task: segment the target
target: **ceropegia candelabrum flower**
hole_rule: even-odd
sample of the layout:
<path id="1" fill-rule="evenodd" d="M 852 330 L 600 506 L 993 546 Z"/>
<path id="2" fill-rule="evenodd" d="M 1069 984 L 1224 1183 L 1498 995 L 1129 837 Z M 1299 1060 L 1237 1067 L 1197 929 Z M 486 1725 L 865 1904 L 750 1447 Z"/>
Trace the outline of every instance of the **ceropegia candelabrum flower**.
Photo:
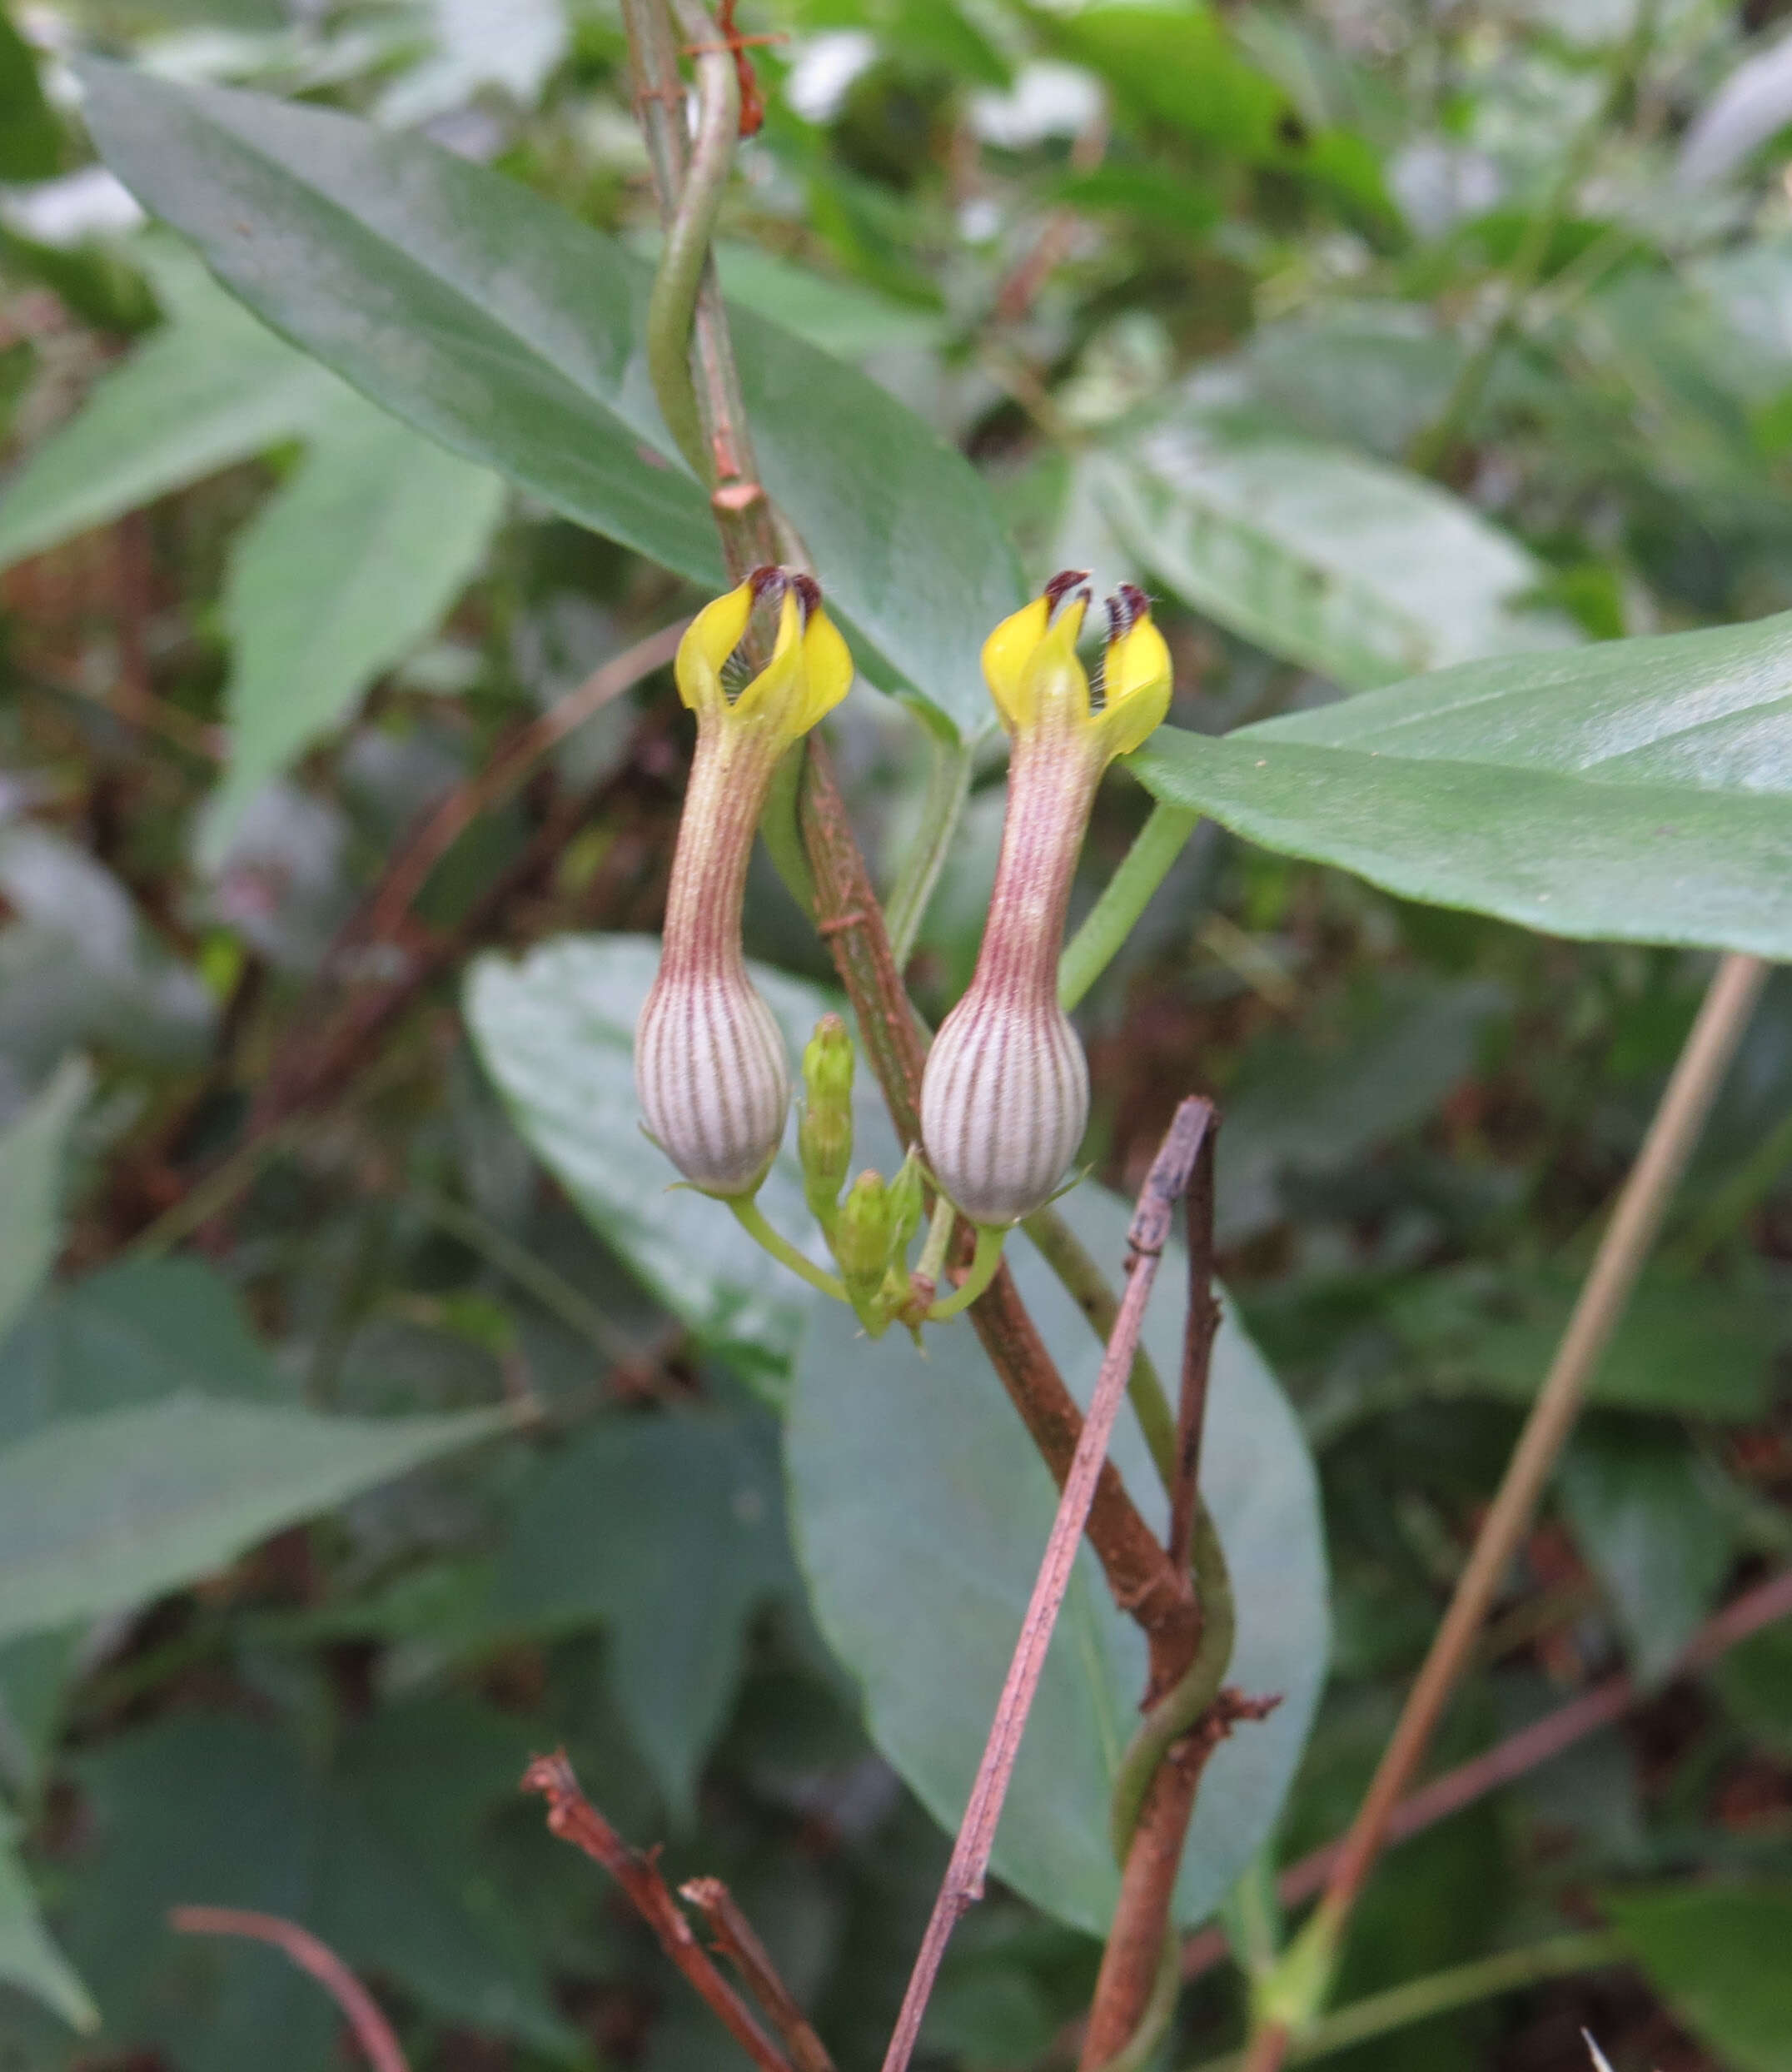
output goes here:
<path id="1" fill-rule="evenodd" d="M 1013 743 L 1005 824 L 993 899 L 973 979 L 937 1035 L 926 1063 L 921 1100 L 923 1142 L 931 1169 L 953 1203 L 977 1224 L 1009 1224 L 1044 1204 L 1062 1178 L 1087 1126 L 1088 1068 L 1078 1038 L 1057 1000 L 1057 974 L 1071 883 L 1096 789 L 1109 760 L 1138 746 L 1165 716 L 1170 695 L 1171 660 L 1142 591 L 1127 585 L 1107 601 L 1109 631 L 1097 696 L 1075 649 L 1091 598 L 1080 570 L 1057 575 L 1041 596 L 998 627 L 983 646 L 983 672 Z"/>
<path id="2" fill-rule="evenodd" d="M 819 589 L 809 576 L 766 566 L 699 613 L 679 643 L 674 669 L 681 698 L 697 714 L 698 737 L 671 874 L 660 968 L 636 1028 L 635 1083 L 649 1131 L 690 1183 L 722 1198 L 753 1194 L 776 1153 L 790 1102 L 789 1073 L 781 1030 L 748 976 L 741 945 L 742 906 L 750 849 L 775 767 L 783 754 L 846 694 L 854 670 L 845 642 L 823 611 Z M 756 606 L 776 620 L 771 655 L 763 669 L 735 688 L 741 649 Z"/>

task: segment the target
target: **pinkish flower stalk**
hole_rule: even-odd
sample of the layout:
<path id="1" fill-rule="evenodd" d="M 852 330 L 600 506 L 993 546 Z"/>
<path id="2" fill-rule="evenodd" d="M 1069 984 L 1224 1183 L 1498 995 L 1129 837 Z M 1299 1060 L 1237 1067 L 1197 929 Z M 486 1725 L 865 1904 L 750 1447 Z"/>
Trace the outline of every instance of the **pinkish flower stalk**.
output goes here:
<path id="1" fill-rule="evenodd" d="M 741 943 L 743 901 L 751 846 L 775 769 L 784 753 L 847 692 L 854 670 L 844 641 L 822 610 L 819 590 L 809 577 L 766 567 L 699 614 L 680 644 L 674 668 L 681 697 L 698 715 L 698 738 L 672 870 L 660 968 L 638 1024 L 635 1053 L 637 1091 L 650 1133 L 692 1186 L 729 1200 L 754 1194 L 779 1147 L 789 1104 L 791 1083 L 782 1031 L 749 977 Z M 779 621 L 774 653 L 766 667 L 731 700 L 722 672 L 741 645 L 755 603 L 774 605 Z"/>
<path id="2" fill-rule="evenodd" d="M 1073 1157 L 1087 1126 L 1090 1090 L 1083 1048 L 1058 1002 L 1057 976 L 1072 883 L 1095 792 L 1109 761 L 1137 746 L 1165 715 L 1170 691 L 1170 659 L 1142 593 L 1127 585 L 1107 601 L 1110 627 L 1099 707 L 1074 650 L 1091 598 L 1081 571 L 1056 576 L 1041 597 L 996 629 L 983 649 L 984 673 L 1013 741 L 1007 814 L 991 907 L 972 984 L 943 1024 L 928 1058 L 922 1088 L 923 1141 L 931 1169 L 953 1203 L 978 1226 L 1008 1226 L 1049 1200 Z"/>

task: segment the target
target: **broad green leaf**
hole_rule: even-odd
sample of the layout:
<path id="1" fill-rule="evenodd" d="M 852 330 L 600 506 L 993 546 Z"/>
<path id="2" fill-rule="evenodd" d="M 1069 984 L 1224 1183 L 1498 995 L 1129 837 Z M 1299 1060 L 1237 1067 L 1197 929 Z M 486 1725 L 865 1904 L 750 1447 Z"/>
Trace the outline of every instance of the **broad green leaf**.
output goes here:
<path id="1" fill-rule="evenodd" d="M 177 1395 L 143 1407 L 66 1419 L 0 1451 L 0 1637 L 130 1606 L 216 1570 L 264 1536 L 507 1427 L 503 1411 L 378 1420 L 322 1417 L 304 1412 Z"/>
<path id="2" fill-rule="evenodd" d="M 494 1599 L 498 1616 L 525 1631 L 602 1624 L 610 1637 L 616 1703 L 679 1825 L 694 1823 L 697 1778 L 738 1689 L 749 1618 L 769 1596 L 794 1593 L 774 1441 L 762 1420 L 671 1416 L 605 1420 L 570 1447 L 521 1494 L 500 1569 Z"/>
<path id="3" fill-rule="evenodd" d="M 184 88 L 110 65 L 87 66 L 88 119 L 111 164 L 146 203 L 196 242 L 226 285 L 262 316 L 395 414 L 583 522 L 704 585 L 720 581 L 720 560 L 704 494 L 674 451 L 654 403 L 640 348 L 650 274 L 627 251 L 526 190 L 414 137 L 386 134 L 342 115 L 226 91 Z M 735 342 L 765 484 L 805 540 L 831 600 L 854 633 L 860 665 L 897 688 L 905 682 L 969 733 L 988 724 L 976 657 L 990 627 L 1022 600 L 1018 570 L 984 487 L 964 459 L 876 384 L 745 310 L 735 316 Z"/>
<path id="4" fill-rule="evenodd" d="M 100 2018 L 85 1985 L 42 1925 L 32 1887 L 13 1846 L 15 1826 L 9 1815 L 0 1811 L 0 1980 L 34 1996 L 77 2030 L 89 2031 L 97 2028 Z"/>
<path id="5" fill-rule="evenodd" d="M 341 385 L 313 361 L 296 352 L 212 283 L 190 256 L 166 244 L 157 249 L 152 271 L 168 319 L 124 364 L 100 381 L 82 409 L 34 451 L 0 494 L 0 568 L 25 558 L 306 431 L 342 394 Z"/>
<path id="6" fill-rule="evenodd" d="M 1639 1681 L 1651 1685 L 1667 1674 L 1698 1626 L 1712 1609 L 1730 1562 L 1735 1536 L 1684 1436 L 1665 1427 L 1598 1422 L 1579 1432 L 1557 1471 L 1561 1498 L 1577 1542 L 1611 1597 Z"/>
<path id="7" fill-rule="evenodd" d="M 51 1270 L 61 1243 L 63 1173 L 69 1137 L 90 1091 L 91 1077 L 83 1062 L 68 1059 L 32 1103 L 0 1134 L 0 1339 L 3 1339 Z"/>
<path id="8" fill-rule="evenodd" d="M 677 1184 L 674 1168 L 643 1131 L 631 1074 L 635 1026 L 659 963 L 657 938 L 565 937 L 539 947 L 518 964 L 490 954 L 475 962 L 468 981 L 465 1007 L 475 1044 L 523 1137 L 652 1293 L 712 1347 L 764 1388 L 780 1390 L 809 1299 L 800 1283 L 774 1263 L 721 1205 Z M 825 1264 L 826 1248 L 807 1211 L 792 1128 L 758 1199 L 776 1228 Z M 816 988 L 759 967 L 754 979 L 781 1025 L 793 1062 L 831 1001 Z"/>
<path id="9" fill-rule="evenodd" d="M 43 94 L 38 77 L 36 57 L 5 10 L 0 10 L 0 182 L 23 182 L 47 177 L 58 171 L 62 156 L 62 130 Z"/>
<path id="10" fill-rule="evenodd" d="M 234 543 L 223 611 L 233 645 L 233 668 L 227 694 L 231 735 L 227 775 L 207 805 L 202 849 L 214 865 L 225 853 L 250 796 L 306 749 L 339 725 L 371 682 L 434 629 L 477 565 L 502 510 L 503 485 L 490 471 L 473 466 L 348 393 L 320 418 L 307 458 Z"/>
<path id="11" fill-rule="evenodd" d="M 1739 626 L 1475 662 L 1212 740 L 1165 728 L 1133 760 L 1137 774 L 1158 797 L 1204 812 L 1262 846 L 1347 869 L 1404 897 L 1489 914 L 1554 934 L 1747 951 L 1777 959 L 1792 949 L 1792 614 Z"/>
<path id="12" fill-rule="evenodd" d="M 900 1332 L 868 1343 L 839 1305 L 817 1304 L 797 1365 L 785 1433 L 794 1536 L 819 1624 L 863 1688 L 872 1738 L 944 1828 L 957 1826 L 1055 1511 L 1054 1486 L 968 1328 L 930 1332 L 924 1359 Z M 1325 1562 L 1314 1472 L 1292 1411 L 1251 1343 L 1228 1317 L 1217 1345 L 1202 1476 L 1227 1551 L 1238 1605 L 1238 1643 L 1227 1681 L 1283 1700 L 1268 1721 L 1241 1729 L 1217 1751 L 1204 1776 L 1177 1894 L 1177 1919 L 1192 1925 L 1210 1913 L 1271 1830 L 1297 1763 L 1323 1677 L 1327 1641 Z M 1145 1647 L 1135 1626 L 1114 1607 L 1088 1549 L 1083 1549 L 1024 1740 L 993 1860 L 998 1875 L 1043 1910 L 1095 1935 L 1106 1935 L 1118 1887 L 1107 1826 L 1110 1783 L 1145 1686 Z M 1078 1309 L 1018 1235 L 1009 1248 L 1023 1297 L 1080 1401 L 1088 1401 L 1101 1352 Z M 1063 1205 L 1087 1246 L 1113 1267 L 1123 1257 L 1127 1208 L 1103 1190 L 1085 1186 Z M 1144 1337 L 1162 1372 L 1179 1371 L 1184 1276 L 1176 1256 L 1167 1257 Z M 1164 1508 L 1142 1438 L 1124 1412 L 1112 1454 L 1148 1520 Z"/>
<path id="13" fill-rule="evenodd" d="M 724 242 L 717 247 L 717 266 L 724 292 L 733 304 L 757 313 L 837 358 L 858 361 L 874 353 L 922 350 L 938 343 L 944 325 L 938 313 L 891 299 L 860 283 L 834 280 L 774 257 L 754 245 Z"/>
<path id="14" fill-rule="evenodd" d="M 202 1258 L 184 1257 L 121 1262 L 46 1292 L 0 1346 L 0 1445 L 10 1444 L 61 1419 L 147 1403 L 179 1392 L 289 1405 L 295 1392 L 250 1326 L 236 1290 Z"/>
<path id="15" fill-rule="evenodd" d="M 1359 691 L 1483 655 L 1561 644 L 1570 635 L 1560 620 L 1516 610 L 1513 600 L 1541 582 L 1543 570 L 1519 543 L 1450 493 L 1405 471 L 1337 446 L 1302 437 L 1258 412 L 1188 404 L 1099 463 L 1097 497 L 1116 533 L 1140 562 L 1177 596 L 1257 645 Z"/>
<path id="16" fill-rule="evenodd" d="M 341 2020 L 322 1990 L 277 1952 L 229 1940 L 176 1936 L 166 1922 L 173 1904 L 227 1905 L 276 1914 L 316 1932 L 353 1968 L 386 1976 L 446 2020 L 515 2037 L 564 2064 L 590 2062 L 551 2005 L 537 1956 L 507 1932 L 503 1906 L 485 1903 L 493 1880 L 490 1854 L 476 1847 L 476 1820 L 493 1801 L 495 1716 L 470 1706 L 445 1735 L 411 1707 L 411 1771 L 427 1764 L 436 1832 L 424 1838 L 395 1800 L 404 1782 L 384 1715 L 349 1731 L 331 1769 L 321 1771 L 283 1737 L 244 1718 L 178 1713 L 82 1755 L 77 1770 L 93 1820 L 91 1841 L 73 1865 L 58 1917 L 74 1957 L 94 1986 L 112 2050 L 157 2046 L 184 2072 L 309 2072 L 331 2062 Z M 529 1745 L 523 1730 L 509 1736 L 505 1781 L 512 1792 Z"/>
<path id="17" fill-rule="evenodd" d="M 1606 1895 L 1605 1905 L 1612 1924 L 1677 2018 L 1736 2072 L 1792 2072 L 1792 1966 L 1785 1960 L 1792 1945 L 1792 1882 L 1694 1885 L 1646 1888 Z"/>

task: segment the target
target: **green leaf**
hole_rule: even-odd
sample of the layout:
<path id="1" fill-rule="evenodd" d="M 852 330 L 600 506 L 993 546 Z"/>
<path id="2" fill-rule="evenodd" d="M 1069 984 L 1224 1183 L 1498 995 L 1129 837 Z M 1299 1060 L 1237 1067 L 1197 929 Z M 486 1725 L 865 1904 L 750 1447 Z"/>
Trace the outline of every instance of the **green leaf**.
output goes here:
<path id="1" fill-rule="evenodd" d="M 1155 795 L 1212 816 L 1262 846 L 1346 869 L 1404 897 L 1489 914 L 1554 934 L 1792 955 L 1792 613 L 1739 626 L 1475 662 L 1212 740 L 1164 728 L 1132 763 Z"/>
<path id="2" fill-rule="evenodd" d="M 1698 1460 L 1680 1432 L 1659 1426 L 1598 1422 L 1579 1432 L 1558 1470 L 1560 1492 L 1575 1538 L 1604 1584 L 1627 1638 L 1633 1669 L 1640 1684 L 1652 1685 L 1665 1676 L 1715 1603 L 1729 1566 L 1735 1542 L 1730 1523 L 1715 1502 Z"/>
<path id="3" fill-rule="evenodd" d="M 924 1359 L 899 1332 L 869 1344 L 839 1305 L 818 1304 L 795 1370 L 786 1438 L 793 1531 L 818 1619 L 833 1648 L 862 1684 L 872 1738 L 943 1827 L 957 1826 L 1056 1508 L 1054 1486 L 969 1330 L 931 1332 Z M 1204 1776 L 1177 1894 L 1177 1918 L 1189 1925 L 1209 1915 L 1271 1830 L 1299 1758 L 1324 1674 L 1327 1629 L 1324 1555 L 1315 1474 L 1292 1412 L 1255 1350 L 1228 1315 L 1217 1340 L 1202 1476 L 1227 1554 L 1238 1605 L 1238 1645 L 1227 1681 L 1283 1700 L 1267 1721 L 1241 1729 L 1217 1751 Z M 1023 1744 L 993 1861 L 998 1874 L 1044 1911 L 1096 1935 L 1107 1934 L 1118 1883 L 1107 1836 L 1109 1787 L 1146 1682 L 1145 1647 L 1136 1626 L 1114 1607 L 1088 1547 L 1083 1547 Z M 1088 1401 L 1101 1352 L 1078 1310 L 1018 1234 L 1008 1249 L 1025 1301 L 1080 1401 Z M 1112 1266 L 1123 1258 L 1127 1207 L 1103 1189 L 1085 1186 L 1063 1204 L 1086 1245 Z M 1183 1273 L 1175 1256 L 1167 1258 L 1144 1336 L 1162 1372 L 1179 1372 Z M 1164 1508 L 1142 1438 L 1124 1413 L 1111 1452 L 1147 1520 Z"/>
<path id="4" fill-rule="evenodd" d="M 508 1412 L 491 1411 L 381 1420 L 326 1418 L 300 1411 L 177 1396 L 150 1405 L 63 1420 L 0 1452 L 0 1637 L 133 1605 L 217 1569 L 262 1537 L 507 1427 Z"/>
<path id="5" fill-rule="evenodd" d="M 475 1818 L 490 1803 L 496 1719 L 480 1708 L 455 1706 L 455 1718 L 434 1724 L 416 1707 L 351 1731 L 331 1771 L 320 1773 L 280 1736 L 241 1718 L 176 1714 L 82 1756 L 77 1771 L 92 1813 L 94 1839 L 72 1872 L 63 1915 L 68 1945 L 96 1989 L 112 2047 L 159 2046 L 185 2072 L 308 2072 L 331 2062 L 340 2020 L 323 1990 L 276 1951 L 238 1941 L 174 1935 L 165 1917 L 173 1904 L 225 1905 L 276 1914 L 317 1933 L 354 1969 L 386 1975 L 448 2020 L 520 2038 L 561 2062 L 590 2062 L 549 2001 L 537 1960 L 505 1934 L 501 1908 L 481 1904 L 491 1868 L 474 1845 Z M 390 1729 L 410 1726 L 413 1776 L 426 1763 L 437 1833 L 421 1838 L 406 1807 L 390 1805 L 402 1783 Z M 527 1749 L 524 1732 L 509 1735 L 506 1783 L 512 1791 Z"/>
<path id="6" fill-rule="evenodd" d="M 408 423 L 498 471 L 564 513 L 707 585 L 720 581 L 720 557 L 703 491 L 675 456 L 652 399 L 641 349 L 650 274 L 627 251 L 522 187 L 414 137 L 384 133 L 342 115 L 239 92 L 189 88 L 96 62 L 85 67 L 88 119 L 110 164 L 148 206 L 196 241 L 225 283 L 267 321 Z M 990 720 L 976 660 L 984 635 L 1022 600 L 1018 569 L 984 486 L 961 455 L 874 382 L 744 310 L 734 320 L 736 348 L 766 486 L 804 537 L 833 604 L 857 637 L 860 665 L 895 687 L 904 681 L 969 733 Z"/>
<path id="7" fill-rule="evenodd" d="M 61 169 L 62 135 L 57 120 L 45 98 L 38 77 L 36 57 L 4 9 L 0 9 L 0 181 L 22 182 L 49 177 Z"/>
<path id="8" fill-rule="evenodd" d="M 235 660 L 226 700 L 231 724 L 229 768 L 222 787 L 208 803 L 202 851 L 214 866 L 226 852 L 246 804 L 261 785 L 343 720 L 371 682 L 434 629 L 475 570 L 502 511 L 503 484 L 347 392 L 319 418 L 307 459 L 235 541 L 223 603 Z"/>
<path id="9" fill-rule="evenodd" d="M 63 1173 L 70 1134 L 91 1090 L 90 1073 L 82 1061 L 67 1060 L 32 1102 L 0 1134 L 0 1338 L 3 1338 L 51 1270 L 61 1243 Z"/>
<path id="10" fill-rule="evenodd" d="M 199 1258 L 123 1261 L 46 1292 L 0 1347 L 0 1445 L 10 1444 L 60 1419 L 146 1403 L 181 1392 L 289 1405 L 294 1389 L 251 1327 L 238 1294 L 216 1269 Z"/>
<path id="11" fill-rule="evenodd" d="M 794 1592 L 774 1441 L 764 1420 L 670 1416 L 605 1420 L 571 1446 L 520 1497 L 499 1571 L 495 1599 L 499 1615 L 527 1631 L 601 1624 L 610 1636 L 616 1701 L 640 1755 L 659 1782 L 678 1824 L 694 1823 L 698 1773 L 723 1726 L 738 1688 L 749 1618 L 768 1597 Z"/>
<path id="12" fill-rule="evenodd" d="M 776 1393 L 788 1368 L 809 1302 L 808 1292 L 744 1233 L 723 1206 L 680 1185 L 665 1155 L 644 1134 L 631 1073 L 635 1026 L 659 963 L 655 937 L 564 937 L 540 946 L 517 964 L 491 954 L 475 962 L 466 985 L 465 1012 L 476 1047 L 521 1133 L 605 1239 L 662 1303 L 749 1379 Z M 758 1198 L 772 1224 L 824 1265 L 826 1248 L 807 1211 L 792 1128 Z M 760 966 L 753 978 L 780 1024 L 793 1060 L 832 1001 L 817 989 Z"/>
<path id="13" fill-rule="evenodd" d="M 1792 1944 L 1792 1883 L 1664 1886 L 1606 1895 L 1605 1908 L 1613 1925 L 1676 2016 L 1739 2072 L 1792 2072 L 1792 1967 L 1785 1960 Z"/>
<path id="14" fill-rule="evenodd" d="M 1187 405 L 1098 464 L 1096 495 L 1113 530 L 1137 560 L 1178 597 L 1259 646 L 1359 691 L 1476 656 L 1561 644 L 1571 635 L 1561 620 L 1514 609 L 1513 600 L 1541 582 L 1544 571 L 1521 545 L 1460 500 L 1410 472 L 1337 446 L 1294 436 L 1263 413 Z"/>
<path id="15" fill-rule="evenodd" d="M 332 376 L 288 346 L 216 286 L 191 256 L 166 242 L 145 242 L 145 252 L 169 318 L 126 362 L 97 384 L 82 408 L 34 451 L 0 496 L 0 568 L 12 565 L 289 438 L 303 435 L 344 391 Z"/>
<path id="16" fill-rule="evenodd" d="M 0 1811 L 0 1980 L 34 1996 L 76 2029 L 88 2032 L 98 2027 L 99 2014 L 79 1975 L 57 1948 L 42 1923 L 32 1890 L 13 1845 L 15 1823 Z"/>

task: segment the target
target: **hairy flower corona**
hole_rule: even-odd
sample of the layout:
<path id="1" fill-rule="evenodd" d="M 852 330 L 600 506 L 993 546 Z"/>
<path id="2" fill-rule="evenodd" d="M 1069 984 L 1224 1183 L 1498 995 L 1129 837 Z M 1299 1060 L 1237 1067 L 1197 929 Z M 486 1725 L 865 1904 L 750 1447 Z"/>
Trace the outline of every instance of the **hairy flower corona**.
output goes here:
<path id="1" fill-rule="evenodd" d="M 768 566 L 699 613 L 680 642 L 674 668 L 681 698 L 697 714 L 698 737 L 672 869 L 660 968 L 636 1028 L 635 1086 L 650 1133 L 692 1186 L 724 1198 L 752 1196 L 777 1153 L 790 1102 L 789 1072 L 782 1033 L 747 973 L 741 943 L 742 909 L 749 851 L 780 756 L 847 693 L 854 670 L 844 641 L 823 611 L 819 589 L 809 576 Z M 744 641 L 755 605 L 776 612 L 774 649 L 766 666 L 732 696 L 724 673 Z"/>
<path id="2" fill-rule="evenodd" d="M 1098 702 L 1075 648 L 1091 599 L 1081 570 L 1056 575 L 1041 596 L 998 626 L 983 647 L 983 672 L 1013 745 L 1003 836 L 991 907 L 972 984 L 943 1024 L 926 1062 L 921 1101 L 923 1141 L 931 1169 L 956 1207 L 978 1225 L 1008 1225 L 1048 1201 L 1075 1153 L 1088 1119 L 1089 1079 L 1082 1047 L 1057 999 L 1057 974 L 1071 884 L 1096 789 L 1109 761 L 1137 747 L 1165 717 L 1171 689 L 1170 657 L 1141 591 L 1126 585 L 1106 601 L 1109 630 Z"/>

